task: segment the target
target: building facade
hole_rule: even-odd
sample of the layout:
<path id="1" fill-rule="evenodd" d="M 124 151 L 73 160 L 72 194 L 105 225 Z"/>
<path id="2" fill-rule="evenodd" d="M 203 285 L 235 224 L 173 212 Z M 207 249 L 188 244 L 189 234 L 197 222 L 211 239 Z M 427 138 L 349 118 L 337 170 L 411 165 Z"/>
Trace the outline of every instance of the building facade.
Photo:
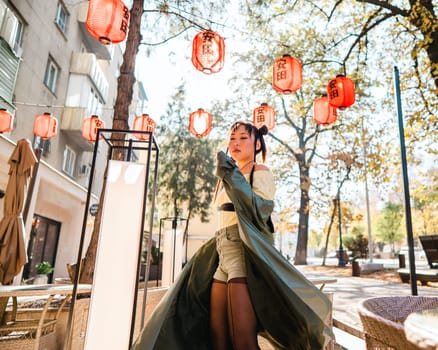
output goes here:
<path id="1" fill-rule="evenodd" d="M 41 156 L 32 191 L 28 197 L 28 214 L 25 220 L 25 241 L 29 261 L 22 274 L 16 277 L 14 284 L 35 276 L 35 264 L 41 261 L 50 261 L 55 267 L 51 280 L 58 277 L 67 277 L 66 264 L 76 263 L 84 216 L 85 204 L 94 145 L 82 137 L 82 121 L 93 114 L 104 120 L 106 128 L 111 128 L 120 65 L 122 61 L 123 49 L 121 45 L 104 45 L 90 35 L 85 26 L 88 2 L 52 0 L 41 1 L 25 0 L 0 0 L 0 108 L 6 109 L 14 115 L 13 131 L 0 136 L 0 190 L 6 190 L 9 169 L 8 160 L 18 140 L 28 139 Z M 58 131 L 56 136 L 48 140 L 42 140 L 33 135 L 33 124 L 35 116 L 50 112 L 58 121 Z M 106 157 L 97 157 L 92 203 L 97 203 L 102 183 Z M 90 237 L 93 224 L 93 217 L 88 213 L 85 249 Z M 3 200 L 0 198 L 0 219 L 3 215 Z M 141 93 L 146 98 L 143 88 L 137 88 Z"/>

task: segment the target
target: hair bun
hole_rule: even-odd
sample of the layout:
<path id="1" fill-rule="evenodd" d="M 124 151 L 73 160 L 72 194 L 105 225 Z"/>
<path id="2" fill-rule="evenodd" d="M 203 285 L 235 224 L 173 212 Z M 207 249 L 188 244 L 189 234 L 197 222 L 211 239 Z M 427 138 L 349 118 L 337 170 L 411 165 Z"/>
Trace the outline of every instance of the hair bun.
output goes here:
<path id="1" fill-rule="evenodd" d="M 263 125 L 258 129 L 261 135 L 267 135 L 268 131 L 268 129 L 266 125 Z"/>

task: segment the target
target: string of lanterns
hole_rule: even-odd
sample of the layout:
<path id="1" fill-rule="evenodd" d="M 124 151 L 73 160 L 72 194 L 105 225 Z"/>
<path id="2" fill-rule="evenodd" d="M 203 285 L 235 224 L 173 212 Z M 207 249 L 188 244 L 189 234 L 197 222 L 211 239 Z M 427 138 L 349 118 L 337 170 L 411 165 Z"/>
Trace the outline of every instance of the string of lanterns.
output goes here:
<path id="1" fill-rule="evenodd" d="M 90 34 L 103 44 L 118 43 L 124 41 L 128 31 L 130 14 L 129 10 L 122 0 L 89 0 L 86 27 Z M 314 108 L 313 120 L 317 124 L 325 126 L 332 124 L 337 120 L 337 109 L 343 110 L 355 103 L 355 92 L 353 80 L 343 75 L 338 75 L 327 84 L 327 94 L 315 99 L 313 104 Z M 218 34 L 211 30 L 203 30 L 194 37 L 192 45 L 192 63 L 196 69 L 206 74 L 218 73 L 224 67 L 225 47 L 224 39 Z M 296 58 L 286 54 L 274 61 L 272 69 L 272 87 L 278 92 L 286 95 L 298 91 L 302 85 L 302 63 Z M 208 135 L 212 128 L 212 115 L 201 108 L 190 114 L 188 128 L 190 133 L 199 138 Z M 276 117 L 276 111 L 266 103 L 262 104 L 253 110 L 253 124 L 258 127 L 266 125 L 269 131 L 275 127 Z M 82 134 L 84 138 L 92 142 L 96 141 L 97 129 L 105 127 L 103 120 L 94 115 L 84 120 Z M 134 118 L 133 130 L 154 132 L 156 125 L 155 121 L 146 114 Z M 13 117 L 7 110 L 0 109 L 0 133 L 12 131 Z M 149 134 L 134 134 L 139 140 L 149 140 Z"/>

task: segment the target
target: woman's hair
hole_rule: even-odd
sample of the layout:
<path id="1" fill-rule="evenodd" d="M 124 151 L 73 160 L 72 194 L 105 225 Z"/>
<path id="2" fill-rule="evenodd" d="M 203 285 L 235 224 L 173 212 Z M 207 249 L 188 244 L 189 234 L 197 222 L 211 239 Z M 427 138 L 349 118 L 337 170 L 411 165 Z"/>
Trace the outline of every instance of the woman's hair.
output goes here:
<path id="1" fill-rule="evenodd" d="M 262 154 L 262 159 L 264 163 L 266 159 L 267 150 L 263 135 L 264 137 L 268 132 L 267 126 L 263 125 L 262 127 L 258 128 L 251 123 L 239 120 L 233 123 L 230 128 L 230 133 L 236 131 L 242 125 L 250 135 L 254 135 L 254 161 L 257 154 L 261 152 Z M 258 149 L 256 148 L 257 140 L 260 140 L 260 148 Z"/>

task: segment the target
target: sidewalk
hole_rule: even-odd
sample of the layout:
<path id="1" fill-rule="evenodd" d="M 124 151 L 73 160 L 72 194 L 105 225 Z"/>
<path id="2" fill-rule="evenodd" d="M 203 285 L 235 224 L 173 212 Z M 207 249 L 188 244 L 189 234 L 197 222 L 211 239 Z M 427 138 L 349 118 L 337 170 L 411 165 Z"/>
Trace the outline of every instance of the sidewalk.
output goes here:
<path id="1" fill-rule="evenodd" d="M 333 293 L 333 319 L 353 328 L 362 330 L 362 325 L 357 310 L 357 306 L 360 301 L 371 297 L 411 295 L 411 286 L 407 284 L 395 282 L 389 282 L 373 278 L 366 278 L 366 274 L 359 277 L 332 276 L 338 279 L 336 283 L 326 285 L 324 289 L 325 292 Z M 350 350 L 361 350 L 366 349 L 365 343 L 362 339 L 355 337 L 336 328 L 334 329 L 337 343 L 346 349 Z M 432 287 L 418 286 L 418 296 L 434 296 L 438 297 L 438 288 Z M 305 275 L 311 277 L 321 276 L 321 273 L 312 273 L 309 271 L 305 271 Z"/>

